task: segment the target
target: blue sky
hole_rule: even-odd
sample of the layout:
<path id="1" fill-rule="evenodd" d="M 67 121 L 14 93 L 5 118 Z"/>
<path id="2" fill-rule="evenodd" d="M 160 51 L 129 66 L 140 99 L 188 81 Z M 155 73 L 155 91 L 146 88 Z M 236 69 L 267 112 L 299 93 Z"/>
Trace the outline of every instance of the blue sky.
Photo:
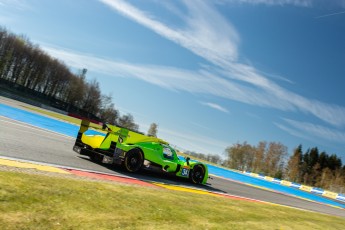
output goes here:
<path id="1" fill-rule="evenodd" d="M 0 0 L 0 25 L 17 34 L 23 34 L 51 55 L 65 62 L 73 72 L 86 67 L 88 79 L 97 78 L 104 94 L 112 94 L 115 105 L 122 114 L 131 113 L 144 133 L 152 122 L 159 123 L 158 136 L 181 148 L 204 153 L 221 154 L 227 146 L 245 141 L 255 145 L 260 141 L 277 141 L 286 145 L 291 153 L 297 145 L 302 144 L 304 149 L 317 146 L 319 150 L 337 154 L 345 161 L 345 0 L 216 0 L 212 1 L 186 0 L 138 0 L 134 1 L 116 0 Z"/>

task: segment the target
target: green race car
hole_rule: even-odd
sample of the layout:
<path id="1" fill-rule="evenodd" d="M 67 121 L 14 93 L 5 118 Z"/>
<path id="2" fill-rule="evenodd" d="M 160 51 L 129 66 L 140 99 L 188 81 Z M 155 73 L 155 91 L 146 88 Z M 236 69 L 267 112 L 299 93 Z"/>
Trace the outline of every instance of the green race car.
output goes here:
<path id="1" fill-rule="evenodd" d="M 142 169 L 146 169 L 174 175 L 178 177 L 189 179 L 192 183 L 199 184 L 206 184 L 208 177 L 208 169 L 206 165 L 200 162 L 192 161 L 187 157 L 185 160 L 181 160 L 177 155 L 175 150 L 165 141 L 156 137 L 147 136 L 127 129 L 107 124 L 103 125 L 102 130 L 86 120 L 82 120 L 73 150 L 79 154 L 89 156 L 91 160 L 109 164 L 115 164 L 122 165 L 125 170 L 129 172 L 136 172 Z"/>

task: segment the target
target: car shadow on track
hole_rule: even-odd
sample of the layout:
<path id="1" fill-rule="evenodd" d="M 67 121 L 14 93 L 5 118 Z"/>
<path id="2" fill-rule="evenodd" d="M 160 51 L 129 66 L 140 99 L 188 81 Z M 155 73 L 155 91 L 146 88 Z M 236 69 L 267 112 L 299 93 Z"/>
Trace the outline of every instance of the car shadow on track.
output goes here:
<path id="1" fill-rule="evenodd" d="M 79 159 L 85 160 L 101 166 L 115 172 L 115 173 L 134 178 L 142 181 L 149 182 L 154 182 L 172 185 L 180 186 L 184 186 L 192 188 L 200 189 L 205 190 L 211 192 L 215 192 L 226 193 L 226 192 L 219 189 L 213 188 L 211 183 L 207 183 L 206 185 L 197 184 L 193 184 L 186 179 L 177 177 L 169 174 L 165 174 L 154 172 L 148 170 L 142 169 L 139 172 L 135 173 L 130 173 L 126 171 L 119 165 L 114 165 L 104 164 L 100 162 L 95 162 L 90 159 L 90 158 L 82 156 L 78 156 Z M 209 178 L 208 182 L 213 179 Z"/>

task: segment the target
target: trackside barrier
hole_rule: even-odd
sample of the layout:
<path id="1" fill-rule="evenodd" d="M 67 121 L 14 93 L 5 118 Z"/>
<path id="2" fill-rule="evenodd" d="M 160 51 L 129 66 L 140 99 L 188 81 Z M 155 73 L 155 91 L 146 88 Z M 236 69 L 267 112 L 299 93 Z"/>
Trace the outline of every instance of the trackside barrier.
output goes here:
<path id="1" fill-rule="evenodd" d="M 332 199 L 336 199 L 338 195 L 338 194 L 333 192 L 327 191 L 326 191 L 321 195 Z"/>
<path id="2" fill-rule="evenodd" d="M 292 183 L 292 182 L 284 180 L 282 180 L 281 183 L 283 185 L 290 187 L 290 186 Z"/>
<path id="3" fill-rule="evenodd" d="M 311 190 L 312 193 L 315 193 L 321 195 L 324 193 L 324 190 L 319 188 L 314 188 L 314 186 Z"/>
<path id="4" fill-rule="evenodd" d="M 282 182 L 282 180 L 275 178 L 273 178 L 272 182 L 279 184 L 283 183 Z"/>
<path id="5" fill-rule="evenodd" d="M 300 189 L 301 186 L 302 185 L 297 183 L 291 182 L 290 187 L 291 187 L 295 188 Z"/>
<path id="6" fill-rule="evenodd" d="M 258 178 L 265 179 L 265 176 L 260 174 L 258 174 Z"/>
<path id="7" fill-rule="evenodd" d="M 345 202 L 345 195 L 339 194 L 338 195 L 336 199 L 341 201 Z"/>
<path id="8" fill-rule="evenodd" d="M 250 173 L 250 175 L 254 177 L 258 177 L 260 175 L 256 173 Z"/>
<path id="9" fill-rule="evenodd" d="M 272 183 L 273 179 L 274 178 L 267 176 L 265 176 L 264 179 L 268 181 L 271 181 Z"/>
<path id="10" fill-rule="evenodd" d="M 260 174 L 243 171 L 242 173 L 250 176 L 258 178 L 275 183 L 294 188 L 308 192 L 313 193 L 324 196 L 325 197 L 345 202 L 345 196 L 344 194 L 340 194 L 314 187 L 312 187 L 284 180 L 279 180 L 281 179 L 274 178 Z"/>
<path id="11" fill-rule="evenodd" d="M 299 189 L 304 191 L 311 192 L 312 188 L 313 187 L 302 185 L 301 185 Z"/>

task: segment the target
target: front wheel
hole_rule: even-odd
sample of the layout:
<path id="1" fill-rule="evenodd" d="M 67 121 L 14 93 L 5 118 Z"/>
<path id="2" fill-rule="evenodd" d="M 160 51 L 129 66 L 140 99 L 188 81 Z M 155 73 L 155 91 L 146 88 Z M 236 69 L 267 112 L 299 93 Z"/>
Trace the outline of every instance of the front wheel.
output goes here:
<path id="1" fill-rule="evenodd" d="M 142 167 L 144 160 L 144 158 L 142 152 L 138 149 L 133 149 L 126 154 L 123 164 L 124 168 L 129 172 L 137 172 Z"/>
<path id="2" fill-rule="evenodd" d="M 197 164 L 199 165 L 194 166 L 193 170 L 191 172 L 190 177 L 190 181 L 195 184 L 199 184 L 202 183 L 203 180 L 205 175 L 205 170 L 204 166 Z"/>

